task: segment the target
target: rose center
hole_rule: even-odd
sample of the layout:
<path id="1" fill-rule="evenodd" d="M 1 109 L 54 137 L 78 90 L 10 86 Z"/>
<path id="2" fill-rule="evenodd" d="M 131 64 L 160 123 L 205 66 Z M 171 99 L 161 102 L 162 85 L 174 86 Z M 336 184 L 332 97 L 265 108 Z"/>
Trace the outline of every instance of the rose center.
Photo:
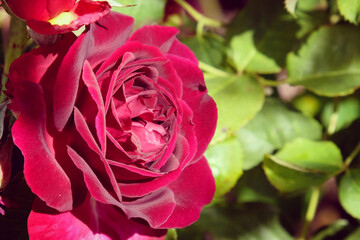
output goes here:
<path id="1" fill-rule="evenodd" d="M 128 80 L 119 88 L 113 96 L 116 112 L 114 118 L 119 120 L 121 127 L 121 131 L 116 133 L 118 142 L 131 158 L 135 161 L 139 161 L 143 164 L 147 164 L 160 158 L 167 146 L 170 136 L 169 131 L 175 110 L 173 106 L 163 93 L 155 89 L 153 85 L 149 85 L 138 77 L 136 80 Z"/>

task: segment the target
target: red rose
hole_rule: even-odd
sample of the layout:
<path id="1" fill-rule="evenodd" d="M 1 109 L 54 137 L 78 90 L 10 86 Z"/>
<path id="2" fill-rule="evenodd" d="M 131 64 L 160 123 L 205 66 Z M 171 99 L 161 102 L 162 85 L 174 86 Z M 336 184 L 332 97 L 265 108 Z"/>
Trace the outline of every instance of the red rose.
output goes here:
<path id="1" fill-rule="evenodd" d="M 77 2 L 73 0 L 6 0 L 7 4 L 14 14 L 25 21 L 30 28 L 35 31 L 42 34 L 52 34 L 63 33 L 73 31 L 78 29 L 85 24 L 89 24 L 95 22 L 108 13 L 112 7 L 106 2 L 97 2 L 90 0 L 81 0 Z"/>
<path id="2" fill-rule="evenodd" d="M 202 73 L 197 66 L 197 61 L 193 53 L 176 39 L 177 30 L 171 27 L 147 26 L 138 30 L 130 37 L 133 19 L 116 13 L 110 13 L 95 24 L 91 25 L 77 40 L 72 33 L 66 34 L 52 46 L 40 47 L 22 56 L 13 63 L 10 70 L 8 89 L 12 102 L 10 107 L 18 118 L 12 129 L 14 142 L 21 150 L 25 158 L 24 172 L 27 183 L 40 200 L 35 203 L 28 221 L 29 232 L 31 239 L 90 239 L 102 236 L 111 239 L 138 239 L 142 236 L 163 236 L 167 229 L 187 226 L 197 220 L 203 206 L 211 201 L 215 190 L 214 180 L 207 162 L 203 154 L 214 133 L 217 116 L 216 104 L 207 93 Z M 56 210 L 47 209 L 43 203 Z"/>

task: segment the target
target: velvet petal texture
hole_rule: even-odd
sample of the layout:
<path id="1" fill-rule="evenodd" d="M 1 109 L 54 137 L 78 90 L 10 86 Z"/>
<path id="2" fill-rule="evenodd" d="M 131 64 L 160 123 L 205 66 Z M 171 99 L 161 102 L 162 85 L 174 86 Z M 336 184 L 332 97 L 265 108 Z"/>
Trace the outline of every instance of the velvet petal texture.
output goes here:
<path id="1" fill-rule="evenodd" d="M 25 20 L 30 20 L 30 19 L 46 21 L 56 16 L 62 12 L 70 10 L 74 5 L 76 0 L 30 0 L 32 1 L 26 0 L 4 0 L 8 5 L 15 15 Z"/>
<path id="2" fill-rule="evenodd" d="M 55 213 L 43 206 L 39 202 L 35 202 L 35 206 L 28 219 L 28 225 L 30 240 L 72 240 L 76 239 L 89 240 L 160 240 L 165 238 L 166 230 L 155 230 L 144 224 L 129 219 L 118 209 L 111 205 L 101 203 L 88 196 L 82 204 L 71 212 L 59 213 Z"/>
<path id="3" fill-rule="evenodd" d="M 25 178 L 41 204 L 35 204 L 28 221 L 30 239 L 161 239 L 168 228 L 185 227 L 197 220 L 203 207 L 211 201 L 215 190 L 214 178 L 203 154 L 215 130 L 217 115 L 215 102 L 208 96 L 202 73 L 192 52 L 176 39 L 177 30 L 171 27 L 147 26 L 138 30 L 131 36 L 133 19 L 118 13 L 110 13 L 91 25 L 75 40 L 72 34 L 66 34 L 50 47 L 40 47 L 24 55 L 14 62 L 11 68 L 8 95 L 12 101 L 10 108 L 18 118 L 12 130 L 15 143 L 23 153 L 25 161 Z"/>
<path id="4" fill-rule="evenodd" d="M 77 93 L 77 88 L 84 61 L 87 59 L 92 67 L 95 67 L 99 62 L 103 61 L 116 49 L 126 42 L 131 32 L 132 28 L 133 18 L 121 15 L 118 19 L 113 17 L 114 13 L 110 13 L 98 22 L 97 25 L 92 25 L 86 34 L 82 34 L 74 44 L 73 44 L 64 58 L 56 76 L 55 88 L 59 90 L 54 92 L 54 115 L 55 125 L 60 131 L 64 127 L 73 110 L 74 103 Z M 62 80 L 67 78 L 67 81 Z"/>
<path id="5" fill-rule="evenodd" d="M 199 161 L 189 166 L 184 170 L 179 178 L 168 186 L 174 193 L 176 203 L 176 207 L 171 216 L 160 228 L 181 228 L 189 225 L 194 222 L 199 218 L 201 209 L 205 205 L 210 203 L 213 197 L 215 189 L 215 183 L 213 177 L 212 177 L 210 168 L 204 156 Z"/>
<path id="6" fill-rule="evenodd" d="M 24 174 L 28 184 L 32 190 L 45 201 L 49 206 L 62 211 L 72 210 L 73 201 L 70 180 L 55 158 L 47 144 L 48 134 L 44 127 L 46 120 L 46 112 L 44 99 L 42 97 L 42 90 L 39 85 L 30 82 L 22 81 L 15 89 L 14 94 L 17 99 L 16 106 L 17 110 L 21 113 L 19 118 L 14 125 L 12 130 L 14 142 L 21 150 L 26 159 L 24 169 Z"/>

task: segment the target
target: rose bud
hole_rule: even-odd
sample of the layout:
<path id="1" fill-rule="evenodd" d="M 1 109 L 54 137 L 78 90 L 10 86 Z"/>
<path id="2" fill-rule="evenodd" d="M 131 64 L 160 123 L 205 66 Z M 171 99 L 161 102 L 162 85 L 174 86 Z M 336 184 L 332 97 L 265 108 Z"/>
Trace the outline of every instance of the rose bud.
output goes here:
<path id="1" fill-rule="evenodd" d="M 33 30 L 38 33 L 47 35 L 52 34 L 61 34 L 79 29 L 81 26 L 95 22 L 108 13 L 111 8 L 107 2 L 103 1 L 79 0 L 81 1 L 71 0 L 6 0 L 5 2 L 13 13 L 20 18 L 26 21 L 27 25 Z"/>
<path id="2" fill-rule="evenodd" d="M 197 220 L 204 205 L 210 203 L 215 190 L 215 182 L 208 164 L 203 155 L 214 133 L 217 119 L 216 104 L 207 92 L 202 72 L 198 67 L 198 61 L 190 50 L 176 39 L 176 28 L 162 26 L 144 26 L 131 35 L 133 19 L 118 13 L 110 13 L 90 26 L 77 38 L 71 33 L 65 34 L 50 46 L 41 46 L 15 60 L 11 66 L 7 88 L 11 103 L 9 107 L 18 118 L 12 128 L 14 142 L 24 155 L 24 176 L 33 193 L 38 195 L 28 220 L 29 239 L 151 239 L 163 239 L 167 229 L 185 227 Z"/>

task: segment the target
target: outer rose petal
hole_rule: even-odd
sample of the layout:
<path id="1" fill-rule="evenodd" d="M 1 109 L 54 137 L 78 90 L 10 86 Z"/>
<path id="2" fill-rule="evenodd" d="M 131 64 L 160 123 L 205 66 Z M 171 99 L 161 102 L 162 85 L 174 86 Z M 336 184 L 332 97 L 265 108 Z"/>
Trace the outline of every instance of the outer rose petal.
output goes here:
<path id="1" fill-rule="evenodd" d="M 183 95 L 182 99 L 186 101 L 193 111 L 193 121 L 195 125 L 195 131 L 198 143 L 198 147 L 196 155 L 194 158 L 195 161 L 203 155 L 208 145 L 214 134 L 217 120 L 217 109 L 214 101 L 207 93 L 203 75 L 199 68 L 189 60 L 169 54 L 167 57 L 171 61 L 183 83 Z"/>
<path id="2" fill-rule="evenodd" d="M 168 186 L 174 193 L 176 204 L 174 211 L 168 220 L 164 224 L 159 227 L 163 228 L 181 228 L 189 225 L 196 221 L 199 218 L 201 209 L 204 205 L 209 204 L 213 197 L 215 190 L 215 182 L 212 173 L 205 157 L 202 157 L 199 161 L 185 168 L 184 170 L 177 180 Z"/>
<path id="3" fill-rule="evenodd" d="M 138 41 L 144 44 L 156 47 L 163 53 L 167 53 L 169 50 L 175 38 L 178 31 L 176 28 L 172 27 L 164 27 L 156 25 L 152 25 L 154 26 L 145 26 L 136 31 L 130 38 L 129 41 Z"/>
<path id="4" fill-rule="evenodd" d="M 52 25 L 48 20 L 50 19 L 39 19 L 31 18 L 27 20 L 27 24 L 30 28 L 39 33 L 44 34 L 59 34 L 73 31 L 78 29 L 82 26 L 95 22 L 110 12 L 111 8 L 107 2 L 97 2 L 91 1 L 81 0 L 75 4 L 70 11 L 71 12 L 78 16 L 75 20 L 68 24 L 62 25 Z"/>
<path id="5" fill-rule="evenodd" d="M 66 53 L 68 48 L 73 44 L 77 37 L 72 33 L 67 33 L 69 34 L 64 34 L 62 38 L 57 40 L 56 44 L 49 46 L 44 46 L 40 48 L 35 49 L 30 52 L 24 54 L 13 62 L 10 67 L 9 76 L 10 81 L 7 84 L 7 89 L 11 90 L 12 87 L 16 87 L 16 81 L 23 80 L 39 83 L 45 78 L 47 78 L 46 74 L 53 76 L 55 76 L 62 59 Z"/>
<path id="6" fill-rule="evenodd" d="M 114 206 L 100 203 L 88 196 L 82 205 L 69 212 L 55 214 L 51 214 L 42 209 L 40 209 L 46 213 L 32 211 L 28 219 L 28 227 L 30 240 L 73 240 L 77 239 L 88 240 L 113 240 L 117 239 L 122 240 L 160 240 L 165 238 L 166 230 L 155 230 L 143 224 L 138 223 L 128 219 L 119 211 Z"/>
<path id="7" fill-rule="evenodd" d="M 54 17 L 60 13 L 71 9 L 73 6 L 76 0 L 30 0 L 32 1 L 26 0 L 5 0 L 8 5 L 15 15 L 25 20 L 33 19 L 46 21 L 51 18 Z"/>
<path id="8" fill-rule="evenodd" d="M 33 192 L 48 204 L 47 205 L 60 211 L 66 211 L 72 209 L 73 200 L 70 180 L 59 164 L 50 150 L 46 142 L 49 137 L 44 126 L 46 121 L 45 112 L 45 104 L 41 87 L 37 84 L 25 81 L 19 81 L 14 93 L 14 100 L 15 107 L 21 114 L 13 126 L 12 131 L 14 142 L 21 150 L 25 158 L 24 167 L 24 174 L 27 182 Z"/>
<path id="9" fill-rule="evenodd" d="M 129 41 L 138 41 L 144 44 L 156 47 L 160 49 L 163 54 L 168 54 L 166 53 L 172 54 L 189 59 L 196 64 L 198 64 L 198 60 L 194 54 L 187 46 L 183 44 L 178 40 L 176 38 L 178 31 L 175 27 L 169 27 L 153 25 L 154 26 L 145 26 L 139 29 L 130 37 Z"/>

